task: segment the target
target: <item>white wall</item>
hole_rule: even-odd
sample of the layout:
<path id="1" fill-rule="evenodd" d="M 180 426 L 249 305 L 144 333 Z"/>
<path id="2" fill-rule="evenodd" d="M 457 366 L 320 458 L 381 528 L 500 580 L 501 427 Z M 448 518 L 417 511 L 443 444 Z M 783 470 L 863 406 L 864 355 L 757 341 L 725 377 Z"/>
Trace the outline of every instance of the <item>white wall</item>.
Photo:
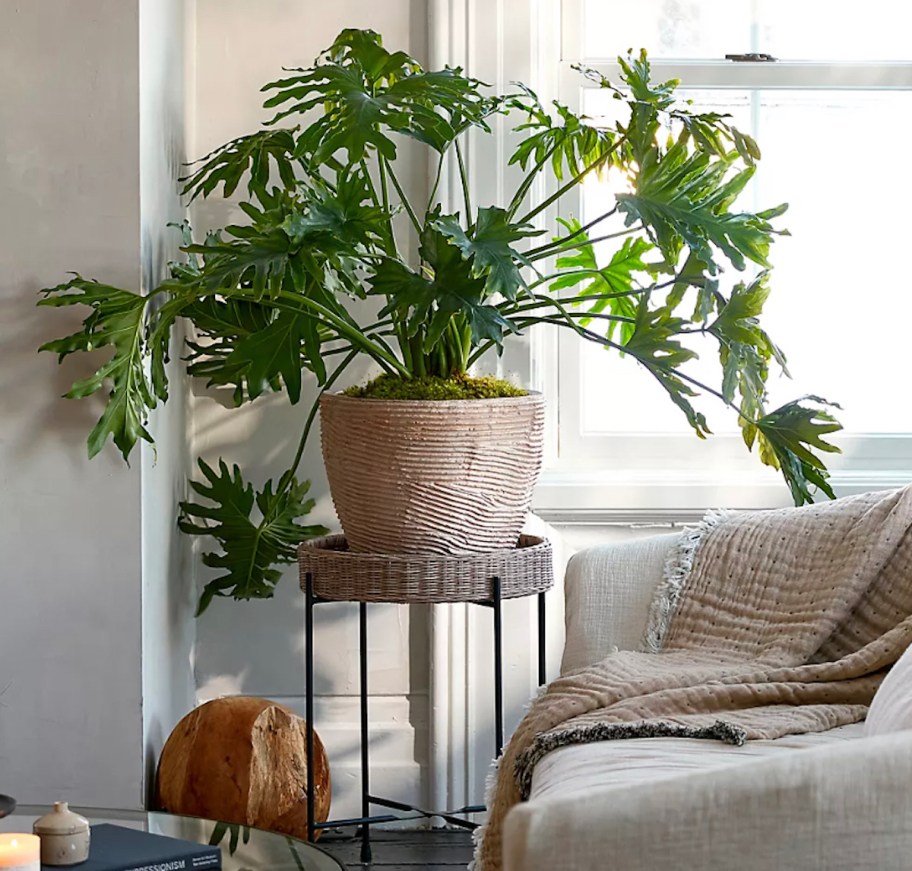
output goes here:
<path id="1" fill-rule="evenodd" d="M 34 309 L 38 289 L 64 280 L 69 269 L 134 288 L 140 284 L 138 5 L 124 0 L 5 0 L 0 6 L 0 359 L 0 752 L 0 785 L 23 803 L 45 805 L 58 798 L 84 805 L 139 807 L 142 796 L 142 743 L 140 665 L 140 463 L 129 470 L 113 451 L 88 462 L 84 439 L 101 410 L 100 401 L 68 402 L 59 398 L 72 381 L 90 372 L 87 360 L 70 360 L 60 369 L 51 354 L 35 354 L 38 344 L 77 329 L 81 317 L 76 310 Z"/>
<path id="2" fill-rule="evenodd" d="M 370 27 L 382 34 L 388 48 L 403 48 L 421 60 L 426 50 L 426 4 L 421 0 L 344 0 L 323 4 L 286 0 L 197 0 L 195 101 L 193 155 L 200 156 L 231 138 L 252 131 L 269 115 L 262 110 L 261 85 L 281 76 L 281 67 L 308 66 L 343 27 Z M 286 573 L 273 600 L 244 603 L 217 599 L 197 623 L 196 665 L 200 699 L 235 691 L 277 699 L 304 713 L 303 602 L 293 566 Z M 427 689 L 427 625 L 425 609 L 378 605 L 370 607 L 370 675 L 374 787 L 384 795 L 421 801 L 425 792 Z M 329 750 L 334 780 L 333 816 L 357 813 L 358 719 L 357 606 L 321 605 L 316 612 L 316 690 L 319 695 L 316 725 Z M 211 462 L 221 455 L 230 463 L 238 462 L 256 486 L 282 472 L 290 460 L 314 391 L 306 392 L 299 406 L 289 407 L 282 397 L 262 398 L 241 411 L 223 408 L 231 398 L 205 394 L 194 384 L 193 450 Z M 304 458 L 302 476 L 311 478 L 318 506 L 312 518 L 337 529 L 322 468 L 316 432 Z M 225 224 L 236 216 L 216 199 L 195 206 L 191 217 L 197 229 Z M 407 182 L 413 192 L 425 187 L 425 165 L 415 160 Z"/>
<path id="3" fill-rule="evenodd" d="M 186 496 L 188 468 L 188 391 L 179 358 L 180 333 L 175 335 L 172 360 L 168 367 L 170 399 L 151 416 L 150 427 L 156 446 L 142 445 L 142 671 L 146 793 L 154 782 L 154 770 L 164 742 L 177 721 L 192 708 L 195 699 L 191 651 L 195 636 L 195 594 L 190 543 L 176 528 L 175 513 L 178 501 Z M 186 125 L 185 87 L 192 50 L 192 0 L 139 0 L 140 105 L 140 179 L 142 288 L 147 293 L 167 275 L 167 261 L 179 258 L 180 233 L 166 224 L 180 222 L 185 216 L 178 181 L 186 161 L 185 131 Z"/>

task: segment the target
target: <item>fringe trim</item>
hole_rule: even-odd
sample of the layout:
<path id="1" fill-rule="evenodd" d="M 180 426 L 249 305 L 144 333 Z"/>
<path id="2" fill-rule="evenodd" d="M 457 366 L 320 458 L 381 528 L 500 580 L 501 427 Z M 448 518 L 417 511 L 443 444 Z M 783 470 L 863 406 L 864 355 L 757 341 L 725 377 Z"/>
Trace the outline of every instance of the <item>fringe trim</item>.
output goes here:
<path id="1" fill-rule="evenodd" d="M 494 799 L 494 794 L 502 756 L 493 759 L 486 776 L 484 788 L 484 805 L 490 815 Z M 487 819 L 481 825 L 472 831 L 472 837 L 475 848 L 475 857 L 479 855 L 480 850 L 487 828 Z M 523 713 L 528 712 L 534 702 L 546 694 L 548 687 L 547 683 L 539 686 L 530 700 L 523 705 Z M 466 871 L 475 871 L 477 858 L 473 858 Z"/>
<path id="2" fill-rule="evenodd" d="M 745 729 L 718 719 L 713 725 L 702 727 L 689 727 L 661 721 L 644 721 L 632 723 L 596 724 L 539 735 L 517 760 L 514 774 L 523 802 L 530 796 L 533 772 L 536 765 L 547 753 L 564 746 L 607 740 L 664 737 L 676 737 L 718 740 L 736 746 L 742 746 L 746 740 Z"/>
<path id="3" fill-rule="evenodd" d="M 689 580 L 696 554 L 704 538 L 735 513 L 726 509 L 709 509 L 698 525 L 684 528 L 679 541 L 671 551 L 665 563 L 662 580 L 651 603 L 647 625 L 642 643 L 643 651 L 657 654 L 663 646 L 680 598 Z"/>
<path id="4" fill-rule="evenodd" d="M 493 802 L 495 789 L 502 756 L 493 759 L 491 763 L 485 780 L 484 801 L 488 816 L 483 823 L 472 831 L 472 837 L 474 845 L 474 855 L 467 867 L 467 871 L 474 871 L 478 867 L 477 862 L 486 832 Z"/>

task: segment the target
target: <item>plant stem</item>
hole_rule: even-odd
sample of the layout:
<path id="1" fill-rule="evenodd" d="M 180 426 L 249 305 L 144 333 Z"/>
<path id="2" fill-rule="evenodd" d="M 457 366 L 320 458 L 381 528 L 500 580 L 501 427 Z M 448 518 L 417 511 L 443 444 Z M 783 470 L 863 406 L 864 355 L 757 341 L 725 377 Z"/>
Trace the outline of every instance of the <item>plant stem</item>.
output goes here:
<path id="1" fill-rule="evenodd" d="M 387 253 L 394 259 L 398 259 L 398 253 L 392 225 L 392 220 L 389 214 L 388 199 L 388 194 L 385 188 L 385 179 L 382 173 L 382 166 L 380 176 L 384 189 L 383 194 L 384 198 L 382 202 L 377 194 L 376 189 L 370 174 L 366 161 L 363 158 L 360 163 L 366 179 L 374 204 L 383 209 L 386 216 L 385 227 L 385 245 Z"/>
<path id="2" fill-rule="evenodd" d="M 529 250 L 524 254 L 531 258 L 548 249 L 565 245 L 571 240 L 585 233 L 594 226 L 617 213 L 618 209 L 616 205 L 614 208 L 577 229 L 566 236 L 557 238 L 548 243 Z"/>
<path id="3" fill-rule="evenodd" d="M 460 144 L 458 138 L 454 142 L 460 178 L 465 205 L 466 213 L 465 220 L 467 229 L 471 229 L 473 225 L 471 204 L 468 180 Z"/>
<path id="4" fill-rule="evenodd" d="M 603 270 L 595 269 L 575 269 L 567 271 L 552 273 L 537 280 L 529 284 L 527 289 L 531 291 L 540 286 L 568 276 L 593 277 L 603 277 Z M 613 298 L 638 294 L 644 292 L 646 289 L 635 288 L 628 291 L 619 291 L 608 294 L 601 294 L 589 296 L 583 295 L 562 301 L 566 302 L 577 300 L 604 298 Z"/>
<path id="5" fill-rule="evenodd" d="M 399 345 L 405 367 L 409 372 L 414 372 L 414 364 L 411 346 L 406 335 L 405 324 L 398 323 L 395 327 L 396 338 Z"/>
<path id="6" fill-rule="evenodd" d="M 701 287 L 705 279 L 695 277 L 690 279 L 684 279 L 680 277 L 676 277 L 665 282 L 654 284 L 647 287 L 601 294 L 588 294 L 559 300 L 564 304 L 569 304 L 602 299 L 609 299 L 646 293 L 671 287 L 683 281 L 695 287 Z M 578 274 L 583 275 L 601 276 L 603 270 L 583 269 L 555 273 L 545 276 L 529 285 L 527 289 L 531 290 L 545 283 L 564 277 Z"/>
<path id="7" fill-rule="evenodd" d="M 758 425 L 758 421 L 742 412 L 736 404 L 729 400 L 719 391 L 673 367 L 662 364 L 639 355 L 625 346 L 601 336 L 593 331 L 572 324 L 573 328 L 585 338 L 598 344 L 615 349 L 634 358 L 654 374 L 654 369 L 660 369 L 667 373 L 671 374 L 715 397 L 728 407 L 733 409 L 741 419 L 756 426 Z M 547 321 L 560 324 L 558 319 Z"/>
<path id="8" fill-rule="evenodd" d="M 434 181 L 428 200 L 426 211 L 426 213 L 432 210 L 441 179 L 444 162 L 446 155 L 446 149 L 440 155 L 438 162 Z"/>
<path id="9" fill-rule="evenodd" d="M 531 187 L 538 173 L 543 169 L 547 162 L 552 157 L 558 146 L 555 144 L 531 169 L 517 189 L 507 209 L 507 220 L 511 220 L 515 213 L 520 206 Z"/>
<path id="10" fill-rule="evenodd" d="M 518 223 L 527 223 L 559 199 L 566 193 L 574 189 L 587 176 L 594 170 L 602 166 L 627 138 L 622 136 L 614 145 L 599 158 L 575 176 L 537 207 L 520 219 Z"/>
<path id="11" fill-rule="evenodd" d="M 393 256 L 398 258 L 398 248 L 396 244 L 389 195 L 387 175 L 387 163 L 382 157 L 378 157 L 378 173 L 380 181 L 382 201 L 382 207 L 385 212 L 388 235 L 390 242 L 390 252 Z"/>
<path id="12" fill-rule="evenodd" d="M 277 489 L 277 495 L 287 490 L 301 461 L 308 438 L 319 409 L 319 401 L 323 394 L 330 389 L 342 373 L 359 353 L 358 349 L 352 349 L 343 361 L 338 365 L 319 392 L 310 409 L 291 466 L 283 475 Z"/>
<path id="13" fill-rule="evenodd" d="M 381 202 L 376 191 L 376 188 L 371 177 L 366 161 L 362 158 L 360 165 L 365 177 L 366 183 L 372 199 L 375 205 L 379 207 L 381 206 Z"/>
<path id="14" fill-rule="evenodd" d="M 405 378 L 410 377 L 410 373 L 394 355 L 378 344 L 373 342 L 356 327 L 323 305 L 303 295 L 285 290 L 278 290 L 269 300 L 269 304 L 275 308 L 302 314 L 302 308 L 309 310 L 310 316 L 323 322 L 323 325 L 337 333 L 340 337 L 350 342 L 353 347 L 357 347 L 385 368 L 390 367 Z M 213 288 L 191 287 L 192 297 L 185 302 L 172 295 L 169 305 L 173 303 L 178 315 L 183 307 L 207 296 L 223 295 L 227 298 L 238 298 L 259 303 L 263 300 L 250 288 Z M 150 341 L 154 341 L 158 328 L 151 335 Z"/>
<path id="15" fill-rule="evenodd" d="M 526 255 L 528 259 L 533 261 L 560 254 L 567 250 L 581 249 L 591 247 L 600 242 L 612 239 L 631 235 L 640 232 L 643 228 L 641 224 L 618 232 L 607 234 L 594 238 L 550 250 L 547 250 L 534 256 Z"/>
<path id="16" fill-rule="evenodd" d="M 408 339 L 411 349 L 412 367 L 412 371 L 416 376 L 421 377 L 427 374 L 425 363 L 425 352 L 422 339 L 420 332 Z"/>
<path id="17" fill-rule="evenodd" d="M 422 231 L 422 227 L 391 165 L 387 165 L 389 177 L 395 187 L 401 202 L 405 209 L 419 237 Z"/>

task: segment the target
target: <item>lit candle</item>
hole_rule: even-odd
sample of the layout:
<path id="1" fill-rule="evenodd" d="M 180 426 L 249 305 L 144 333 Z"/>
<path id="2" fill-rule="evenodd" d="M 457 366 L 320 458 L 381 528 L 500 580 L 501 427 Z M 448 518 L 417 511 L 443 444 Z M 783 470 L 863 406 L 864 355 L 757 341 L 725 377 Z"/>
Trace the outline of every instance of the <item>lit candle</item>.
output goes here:
<path id="1" fill-rule="evenodd" d="M 38 836 L 31 834 L 7 833 L 0 835 L 0 869 L 7 871 L 40 871 L 40 840 Z"/>

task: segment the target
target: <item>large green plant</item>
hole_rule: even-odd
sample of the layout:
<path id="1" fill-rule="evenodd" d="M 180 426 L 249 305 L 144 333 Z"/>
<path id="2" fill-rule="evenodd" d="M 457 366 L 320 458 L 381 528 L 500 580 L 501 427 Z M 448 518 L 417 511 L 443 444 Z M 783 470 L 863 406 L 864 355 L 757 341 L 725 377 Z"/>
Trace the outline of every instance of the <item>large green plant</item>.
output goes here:
<path id="1" fill-rule="evenodd" d="M 231 141 L 199 162 L 185 184 L 191 197 L 245 193 L 239 204 L 249 220 L 193 242 L 186 227 L 186 262 L 173 265 L 170 277 L 146 296 L 79 277 L 46 291 L 40 305 L 87 305 L 91 310 L 80 332 L 42 346 L 61 355 L 109 347 L 113 355 L 94 375 L 72 386 L 70 398 L 107 390 L 107 407 L 89 437 L 89 455 L 96 455 L 110 437 L 126 458 L 139 439 L 152 440 L 145 425 L 150 409 L 167 398 L 166 362 L 173 324 L 181 317 L 193 324 L 184 359 L 189 374 L 232 389 L 237 406 L 282 389 L 293 404 L 301 399 L 304 369 L 325 391 L 356 356 L 370 357 L 384 373 L 398 378 L 463 373 L 489 349 L 501 350 L 505 337 L 543 323 L 557 325 L 636 360 L 650 372 L 701 438 L 710 428 L 691 400 L 709 394 L 737 413 L 747 448 L 757 447 L 762 462 L 780 469 L 797 504 L 811 500 L 816 488 L 831 496 L 824 464 L 815 452 L 836 450 L 822 439 L 839 428 L 821 399 L 810 396 L 769 411 L 765 386 L 771 364 L 784 367 L 786 359 L 757 321 L 769 291 L 769 250 L 783 206 L 755 213 L 734 210 L 735 201 L 755 171 L 758 146 L 720 115 L 694 112 L 675 99 L 676 82 L 652 83 L 646 53 L 620 60 L 623 81 L 618 87 L 592 71 L 580 70 L 619 100 L 624 120 L 601 126 L 559 104 L 545 106 L 523 85 L 508 95 L 490 95 L 480 82 L 452 68 L 427 72 L 403 52 L 388 52 L 374 32 L 346 29 L 313 65 L 264 87 L 275 115 L 263 129 Z M 311 505 L 295 475 L 317 408 L 310 410 L 291 469 L 257 492 L 222 461 L 216 470 L 199 461 L 205 481 L 191 485 L 202 502 L 182 502 L 180 523 L 185 532 L 215 536 L 222 548 L 203 559 L 223 573 L 205 587 L 200 611 L 216 596 L 267 597 L 298 542 L 320 530 L 298 524 Z M 522 137 L 508 161 L 521 171 L 521 180 L 508 204 L 472 204 L 462 144 L 470 130 L 488 133 L 491 116 L 506 115 Z M 547 210 L 590 176 L 611 170 L 626 182 L 612 209 L 583 225 L 569 216 L 547 229 L 539 225 Z M 436 157 L 437 169 L 427 202 L 409 201 L 396 162 L 404 139 L 417 141 Z M 688 373 L 696 338 L 704 341 L 720 363 L 720 387 L 706 385 Z M 460 209 L 443 210 L 436 195 L 446 166 L 459 175 L 464 199 Z M 529 205 L 533 182 L 544 172 L 557 179 L 546 201 Z M 724 283 L 722 267 L 741 271 L 756 263 L 751 280 Z"/>

